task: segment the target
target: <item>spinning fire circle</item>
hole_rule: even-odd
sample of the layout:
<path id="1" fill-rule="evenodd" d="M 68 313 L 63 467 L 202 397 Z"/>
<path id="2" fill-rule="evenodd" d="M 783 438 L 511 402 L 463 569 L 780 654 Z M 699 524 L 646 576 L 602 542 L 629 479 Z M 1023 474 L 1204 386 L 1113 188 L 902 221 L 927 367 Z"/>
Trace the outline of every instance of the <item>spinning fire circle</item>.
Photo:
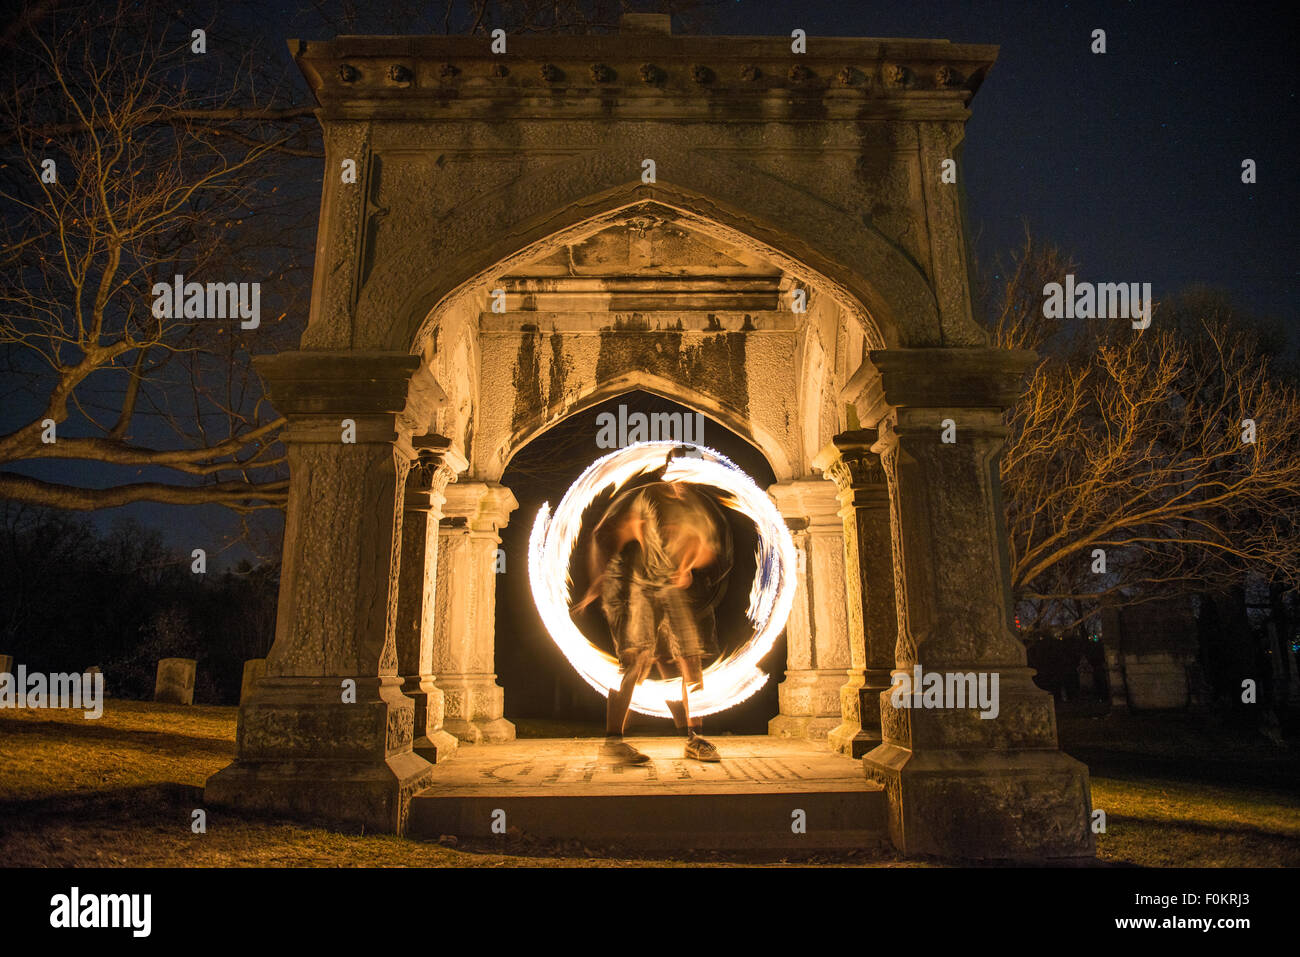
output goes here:
<path id="1" fill-rule="evenodd" d="M 701 457 L 675 457 L 667 464 L 663 481 L 681 481 L 714 487 L 726 493 L 722 504 L 746 516 L 757 529 L 756 569 L 747 614 L 755 633 L 739 649 L 713 662 L 704 671 L 703 690 L 690 692 L 690 713 L 703 716 L 719 712 L 750 698 L 769 678 L 757 665 L 772 648 L 790 613 L 796 588 L 797 551 L 784 520 L 767 495 L 741 470 L 723 455 L 701 446 L 691 446 Z M 618 660 L 591 644 L 571 619 L 571 583 L 568 573 L 571 556 L 580 536 L 583 511 L 607 488 L 619 489 L 635 477 L 662 467 L 671 450 L 683 448 L 680 442 L 643 442 L 628 446 L 596 460 L 570 487 L 552 514 L 548 501 L 541 507 L 530 536 L 529 559 L 530 584 L 534 599 L 549 634 L 582 678 L 604 696 L 620 685 Z M 681 681 L 646 679 L 635 689 L 630 708 L 645 715 L 671 717 L 665 701 L 680 699 Z"/>

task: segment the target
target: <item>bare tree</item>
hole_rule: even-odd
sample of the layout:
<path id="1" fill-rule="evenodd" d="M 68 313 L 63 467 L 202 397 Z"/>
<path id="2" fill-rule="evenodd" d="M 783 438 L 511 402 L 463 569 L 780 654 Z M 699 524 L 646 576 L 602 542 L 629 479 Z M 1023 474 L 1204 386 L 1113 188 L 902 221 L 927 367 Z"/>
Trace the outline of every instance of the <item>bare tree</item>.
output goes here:
<path id="1" fill-rule="evenodd" d="M 238 509 L 279 506 L 287 489 L 276 439 L 282 420 L 268 406 L 246 360 L 255 340 L 259 351 L 292 341 L 283 320 L 296 292 L 261 302 L 283 313 L 246 337 L 237 316 L 224 320 L 159 314 L 152 289 L 177 275 L 225 282 L 274 279 L 265 264 L 302 269 L 302 240 L 279 228 L 299 210 L 278 203 L 269 159 L 313 154 L 295 123 L 312 115 L 307 108 L 281 109 L 250 94 L 250 65 L 225 60 L 225 77 L 201 75 L 222 69 L 195 56 L 190 29 L 156 29 L 133 5 L 125 3 L 94 16 L 86 9 L 34 19 L 12 45 L 12 81 L 0 94 L 3 117 L 0 234 L 0 345 L 10 383 L 0 465 L 56 460 L 88 461 L 130 470 L 143 480 L 114 481 L 101 470 L 96 487 L 0 471 L 0 497 L 62 508 L 91 509 L 144 501 L 223 504 Z"/>
<path id="2" fill-rule="evenodd" d="M 180 504 L 219 503 L 241 511 L 279 507 L 287 495 L 280 426 L 248 361 L 250 354 L 292 347 L 306 314 L 321 151 L 313 107 L 282 48 L 272 57 L 257 8 L 238 0 L 214 5 L 207 21 L 192 5 L 180 12 L 156 0 L 112 4 L 32 1 L 0 31 L 9 76 L 0 93 L 0 351 L 6 374 L 4 415 L 0 417 L 0 498 L 60 508 L 93 509 L 146 501 Z M 468 0 L 429 5 L 400 0 L 376 5 L 308 0 L 295 27 L 326 32 L 408 32 L 422 20 L 440 18 L 444 32 L 589 33 L 613 30 L 622 11 L 647 8 L 696 19 L 717 0 Z M 153 315 L 151 289 L 178 276 L 202 282 L 261 282 L 263 309 L 274 317 L 248 332 L 235 320 Z M 194 29 L 212 25 L 219 9 L 226 15 L 208 53 L 194 50 Z M 78 481 L 48 479 L 75 473 L 30 467 L 49 462 L 80 463 Z"/>
<path id="3" fill-rule="evenodd" d="M 1126 603 L 1190 592 L 1227 588 L 1251 574 L 1296 583 L 1300 556 L 1300 397 L 1261 343 L 1260 333 L 1222 298 L 1201 296 L 1159 304 L 1144 332 L 1112 320 L 1081 321 L 1071 329 L 1042 318 L 1043 282 L 1060 280 L 1074 266 L 1056 250 L 1027 241 L 987 313 L 995 342 L 1005 347 L 1038 348 L 1042 359 L 1029 378 L 1024 396 L 1008 418 L 1010 435 L 1002 464 L 1013 579 L 1017 596 L 1036 610 L 1038 619 L 1066 623 L 1088 616 L 1101 598 Z"/>

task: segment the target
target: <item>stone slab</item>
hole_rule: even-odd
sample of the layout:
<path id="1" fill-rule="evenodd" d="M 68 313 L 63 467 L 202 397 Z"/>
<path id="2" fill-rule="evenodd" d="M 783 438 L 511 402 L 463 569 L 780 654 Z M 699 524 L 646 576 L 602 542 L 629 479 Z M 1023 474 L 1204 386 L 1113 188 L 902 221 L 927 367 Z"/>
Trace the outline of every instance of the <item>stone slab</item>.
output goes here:
<path id="1" fill-rule="evenodd" d="M 0 674 L 10 673 L 11 675 L 14 671 L 14 660 L 12 655 L 0 655 Z"/>
<path id="2" fill-rule="evenodd" d="M 815 849 L 873 847 L 886 840 L 887 824 L 883 789 L 865 780 L 860 763 L 805 740 L 776 740 L 763 736 L 720 736 L 712 739 L 724 758 L 714 765 L 684 759 L 682 737 L 629 739 L 653 760 L 644 766 L 613 766 L 599 757 L 600 739 L 533 739 L 465 748 L 433 769 L 431 786 L 411 799 L 410 835 L 435 838 L 444 834 L 489 839 L 500 836 L 492 830 L 494 811 L 504 810 L 506 826 L 543 839 L 574 839 L 593 844 L 646 849 Z M 795 834 L 791 827 L 796 809 L 804 812 L 807 833 Z"/>
<path id="3" fill-rule="evenodd" d="M 196 670 L 196 663 L 195 659 L 173 658 L 165 658 L 158 661 L 154 698 L 155 702 L 189 705 L 193 704 Z"/>

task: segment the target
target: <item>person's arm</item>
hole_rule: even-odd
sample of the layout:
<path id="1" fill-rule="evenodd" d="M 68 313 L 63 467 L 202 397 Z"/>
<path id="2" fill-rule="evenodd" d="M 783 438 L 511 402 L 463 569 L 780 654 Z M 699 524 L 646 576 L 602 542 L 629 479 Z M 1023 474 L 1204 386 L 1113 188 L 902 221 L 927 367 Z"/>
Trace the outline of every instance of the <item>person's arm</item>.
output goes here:
<path id="1" fill-rule="evenodd" d="M 678 587 L 684 589 L 691 587 L 693 579 L 692 573 L 694 569 L 706 566 L 713 562 L 715 557 L 715 550 L 699 534 L 693 534 L 692 539 L 685 548 L 674 579 L 674 584 Z"/>
<path id="2" fill-rule="evenodd" d="M 572 607 L 574 613 L 580 612 L 593 602 L 599 595 L 609 562 L 630 541 L 637 537 L 639 525 L 632 516 L 622 514 L 616 517 L 606 515 L 593 531 L 591 544 L 588 550 L 588 572 L 589 586 L 582 599 Z"/>

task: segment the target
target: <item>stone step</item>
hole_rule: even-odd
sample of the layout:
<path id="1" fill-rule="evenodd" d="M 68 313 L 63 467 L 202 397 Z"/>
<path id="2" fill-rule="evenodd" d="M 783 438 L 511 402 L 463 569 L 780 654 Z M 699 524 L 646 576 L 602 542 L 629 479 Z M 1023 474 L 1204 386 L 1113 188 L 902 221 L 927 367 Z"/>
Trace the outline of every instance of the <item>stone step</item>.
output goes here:
<path id="1" fill-rule="evenodd" d="M 725 759 L 716 765 L 683 760 L 681 738 L 633 739 L 635 745 L 654 759 L 648 765 L 618 768 L 600 762 L 595 739 L 520 741 L 458 749 L 454 757 L 434 769 L 434 785 L 412 797 L 408 832 L 414 837 L 502 838 L 501 828 L 544 840 L 577 840 L 589 845 L 635 849 L 725 850 L 734 849 L 816 850 L 876 847 L 886 839 L 886 800 L 882 788 L 865 780 L 860 763 L 805 742 L 766 738 L 721 737 L 714 739 Z"/>

